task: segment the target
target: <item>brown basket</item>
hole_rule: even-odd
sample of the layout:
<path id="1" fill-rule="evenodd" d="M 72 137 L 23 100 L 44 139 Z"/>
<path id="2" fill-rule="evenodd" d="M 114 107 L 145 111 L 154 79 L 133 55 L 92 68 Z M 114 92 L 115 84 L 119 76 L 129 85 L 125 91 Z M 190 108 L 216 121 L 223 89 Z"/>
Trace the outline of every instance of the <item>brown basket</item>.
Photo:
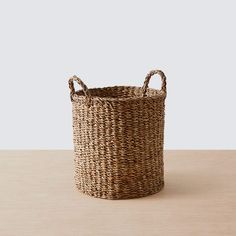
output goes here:
<path id="1" fill-rule="evenodd" d="M 159 70 L 153 70 L 146 76 L 143 87 L 134 87 L 120 86 L 90 89 L 76 76 L 69 79 L 69 83 L 71 99 L 73 106 L 73 134 L 75 161 L 75 180 L 77 188 L 84 193 L 96 197 L 110 199 L 120 199 L 141 197 L 156 193 L 161 190 L 164 185 L 163 154 L 164 116 L 164 110 L 166 94 L 166 78 L 163 72 Z M 162 85 L 161 90 L 151 89 L 148 88 L 149 80 L 155 74 L 161 75 Z M 73 82 L 76 81 L 82 88 L 83 90 L 75 91 Z"/>

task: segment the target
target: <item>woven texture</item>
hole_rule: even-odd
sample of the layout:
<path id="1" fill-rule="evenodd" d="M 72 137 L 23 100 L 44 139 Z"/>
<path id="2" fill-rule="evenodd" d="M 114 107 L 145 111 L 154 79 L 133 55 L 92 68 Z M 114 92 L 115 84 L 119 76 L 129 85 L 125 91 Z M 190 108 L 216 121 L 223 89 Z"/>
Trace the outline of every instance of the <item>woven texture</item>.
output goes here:
<path id="1" fill-rule="evenodd" d="M 91 196 L 108 199 L 121 199 L 141 197 L 156 193 L 161 190 L 164 185 L 163 156 L 164 120 L 164 110 L 166 94 L 166 78 L 163 72 L 159 70 L 153 70 L 146 76 L 143 87 L 134 87 L 120 86 L 90 89 L 76 76 L 69 79 L 70 92 L 73 109 L 73 131 L 75 171 L 75 180 L 77 188 L 84 193 Z M 154 74 L 159 74 L 162 81 L 162 85 L 161 90 L 149 89 L 148 86 L 150 79 Z M 75 91 L 73 82 L 76 81 L 82 88 L 82 90 Z"/>

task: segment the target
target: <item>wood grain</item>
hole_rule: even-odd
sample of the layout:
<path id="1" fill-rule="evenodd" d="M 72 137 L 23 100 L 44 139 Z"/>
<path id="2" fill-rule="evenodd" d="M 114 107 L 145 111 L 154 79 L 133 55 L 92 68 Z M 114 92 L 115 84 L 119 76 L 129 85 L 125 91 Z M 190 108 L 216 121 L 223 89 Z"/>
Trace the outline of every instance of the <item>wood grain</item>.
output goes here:
<path id="1" fill-rule="evenodd" d="M 141 236 L 145 235 L 182 236 L 188 235 L 195 236 L 227 235 L 231 236 L 236 235 L 236 151 L 165 151 L 165 188 L 159 193 L 148 197 L 128 200 L 105 200 L 93 198 L 80 193 L 75 189 L 73 177 L 73 162 L 72 151 L 0 151 L 0 236 L 45 236 L 106 235 Z"/>

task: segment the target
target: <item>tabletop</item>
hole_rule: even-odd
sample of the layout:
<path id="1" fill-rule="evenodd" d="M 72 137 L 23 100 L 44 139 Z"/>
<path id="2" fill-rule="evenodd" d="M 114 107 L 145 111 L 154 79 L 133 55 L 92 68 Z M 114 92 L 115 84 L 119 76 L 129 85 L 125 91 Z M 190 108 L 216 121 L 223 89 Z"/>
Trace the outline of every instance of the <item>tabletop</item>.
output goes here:
<path id="1" fill-rule="evenodd" d="M 38 151 L 0 151 L 0 236 L 76 236 L 95 235 L 124 236 L 128 235 L 143 236 L 161 235 L 166 236 L 183 236 L 187 235 L 196 236 L 212 235 L 216 236 L 221 235 L 227 236 L 236 235 L 236 151 L 196 151 L 192 150 L 186 151 L 165 151 L 164 155 L 165 165 L 165 187 L 161 192 L 147 197 L 127 200 L 107 200 L 90 197 L 78 192 L 74 184 L 73 173 L 73 152 L 69 150 L 58 150 Z"/>

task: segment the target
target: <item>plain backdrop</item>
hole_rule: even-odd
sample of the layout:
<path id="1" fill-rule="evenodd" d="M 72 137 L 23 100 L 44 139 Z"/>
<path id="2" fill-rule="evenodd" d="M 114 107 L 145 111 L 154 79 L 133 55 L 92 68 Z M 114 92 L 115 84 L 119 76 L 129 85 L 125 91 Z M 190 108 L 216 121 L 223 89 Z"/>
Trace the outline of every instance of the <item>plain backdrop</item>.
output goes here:
<path id="1" fill-rule="evenodd" d="M 102 0 L 98 1 L 45 0 L 35 1 L 1 0 L 0 6 L 0 149 L 72 149 L 72 127 L 71 104 L 69 96 L 68 79 L 72 75 L 76 74 L 82 78 L 89 88 L 117 85 L 127 85 L 142 86 L 146 73 L 152 69 L 161 69 L 166 73 L 168 94 L 166 101 L 165 149 L 236 149 L 236 114 L 235 110 L 236 94 L 236 26 L 235 1 L 168 1 L 132 0 L 106 1 Z M 150 83 L 150 87 L 160 88 L 160 79 L 156 75 Z"/>

